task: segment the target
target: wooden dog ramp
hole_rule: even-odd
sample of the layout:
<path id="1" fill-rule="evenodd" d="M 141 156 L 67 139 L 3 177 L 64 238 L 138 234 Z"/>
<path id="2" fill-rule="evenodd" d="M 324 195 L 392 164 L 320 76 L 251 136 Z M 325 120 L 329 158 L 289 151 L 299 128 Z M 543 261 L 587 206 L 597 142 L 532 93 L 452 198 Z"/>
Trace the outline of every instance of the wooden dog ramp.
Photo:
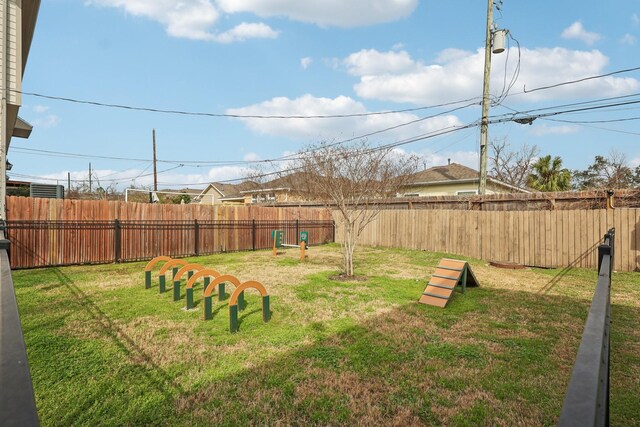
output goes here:
<path id="1" fill-rule="evenodd" d="M 461 292 L 464 293 L 467 286 L 479 286 L 479 283 L 475 277 L 468 263 L 464 261 L 443 258 L 440 262 L 425 289 L 419 301 L 420 303 L 438 306 L 444 308 L 450 300 L 457 285 L 461 285 Z"/>

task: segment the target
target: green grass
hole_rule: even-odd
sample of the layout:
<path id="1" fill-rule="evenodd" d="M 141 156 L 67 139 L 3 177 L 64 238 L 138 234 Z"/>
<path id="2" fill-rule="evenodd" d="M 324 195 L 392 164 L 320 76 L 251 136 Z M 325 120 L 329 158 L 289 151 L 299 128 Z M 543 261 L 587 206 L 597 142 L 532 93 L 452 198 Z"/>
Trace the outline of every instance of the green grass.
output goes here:
<path id="1" fill-rule="evenodd" d="M 184 285 L 181 301 L 173 303 L 169 280 L 167 294 L 158 294 L 157 273 L 153 289 L 144 289 L 143 263 L 26 270 L 13 273 L 40 418 L 43 425 L 246 425 L 295 424 L 554 425 L 558 418 L 596 280 L 594 270 L 497 270 L 477 260 L 469 260 L 482 286 L 456 295 L 445 310 L 415 303 L 432 271 L 443 254 L 393 249 L 360 248 L 356 254 L 356 274 L 369 277 L 367 281 L 346 283 L 330 279 L 340 271 L 340 253 L 336 244 L 309 250 L 309 260 L 300 264 L 298 251 L 292 249 L 275 258 L 268 251 L 214 255 L 193 260 L 244 280 L 259 280 L 271 293 L 272 320 L 263 324 L 258 294 L 248 290 L 246 309 L 240 313 L 240 332 L 229 334 L 227 307 L 215 299 L 213 320 L 202 321 L 202 285 L 196 286 L 196 310 L 184 311 Z M 640 425 L 640 302 L 640 276 L 632 273 L 615 273 L 612 296 L 611 419 L 613 425 Z"/>

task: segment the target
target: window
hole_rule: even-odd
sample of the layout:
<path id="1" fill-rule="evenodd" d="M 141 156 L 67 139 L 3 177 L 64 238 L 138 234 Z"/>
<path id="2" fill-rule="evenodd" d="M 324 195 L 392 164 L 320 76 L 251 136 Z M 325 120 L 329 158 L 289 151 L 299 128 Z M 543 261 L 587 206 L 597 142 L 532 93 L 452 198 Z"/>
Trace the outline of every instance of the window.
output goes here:
<path id="1" fill-rule="evenodd" d="M 477 195 L 479 191 L 475 190 L 468 190 L 466 191 L 458 191 L 457 190 L 456 195 L 462 196 Z"/>
<path id="2" fill-rule="evenodd" d="M 255 204 L 256 203 L 258 202 L 258 198 L 257 194 L 252 194 L 251 203 Z"/>
<path id="3" fill-rule="evenodd" d="M 269 193 L 268 196 L 268 200 L 270 201 L 274 201 L 276 200 L 276 196 L 275 193 Z"/>

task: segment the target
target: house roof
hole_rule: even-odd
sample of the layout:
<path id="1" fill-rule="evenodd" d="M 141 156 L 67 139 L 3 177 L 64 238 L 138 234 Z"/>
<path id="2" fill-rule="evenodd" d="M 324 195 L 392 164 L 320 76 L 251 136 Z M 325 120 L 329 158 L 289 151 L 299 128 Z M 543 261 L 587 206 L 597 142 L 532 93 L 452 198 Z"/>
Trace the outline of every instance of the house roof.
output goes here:
<path id="1" fill-rule="evenodd" d="M 221 198 L 226 199 L 238 199 L 243 198 L 241 192 L 251 188 L 256 188 L 257 184 L 251 181 L 245 181 L 238 184 L 223 183 L 215 182 L 209 184 L 200 194 L 201 197 L 211 189 L 213 189 L 220 194 Z"/>
<path id="2" fill-rule="evenodd" d="M 452 164 L 441 166 L 437 166 L 415 173 L 409 182 L 414 183 L 431 183 L 449 181 L 454 181 L 466 179 L 475 179 L 479 178 L 479 172 L 473 169 L 463 165 L 455 163 L 450 163 Z"/>
<path id="3" fill-rule="evenodd" d="M 440 185 L 450 183 L 455 183 L 478 182 L 480 175 L 478 171 L 463 165 L 455 163 L 451 163 L 443 166 L 436 166 L 413 174 L 409 180 L 409 185 Z M 528 193 L 530 191 L 498 180 L 487 176 L 487 181 L 492 183 L 515 191 Z"/>
<path id="4" fill-rule="evenodd" d="M 214 182 L 209 184 L 200 194 L 201 196 L 213 189 L 219 193 L 222 199 L 229 200 L 241 199 L 246 194 L 254 192 L 281 191 L 287 191 L 292 189 L 302 182 L 301 179 L 303 172 L 296 172 L 294 173 L 261 183 L 249 180 L 236 184 Z"/>
<path id="5" fill-rule="evenodd" d="M 275 191 L 289 191 L 293 189 L 298 189 L 304 186 L 307 178 L 305 175 L 306 172 L 296 172 L 262 183 L 253 183 L 253 186 L 240 191 L 243 193 Z"/>

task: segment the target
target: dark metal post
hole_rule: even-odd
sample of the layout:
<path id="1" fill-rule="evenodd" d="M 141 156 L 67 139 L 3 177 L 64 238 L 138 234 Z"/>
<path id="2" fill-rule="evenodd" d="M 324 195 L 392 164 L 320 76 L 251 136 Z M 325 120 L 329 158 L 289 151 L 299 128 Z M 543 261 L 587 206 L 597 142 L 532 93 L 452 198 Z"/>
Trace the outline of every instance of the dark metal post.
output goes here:
<path id="1" fill-rule="evenodd" d="M 609 230 L 610 240 L 609 245 L 610 243 L 610 251 L 612 263 L 611 268 L 609 271 L 609 276 L 610 280 L 611 280 L 613 269 L 614 271 L 615 265 L 614 267 L 615 253 L 615 247 L 614 243 L 615 239 L 615 229 L 613 228 Z"/>
<path id="2" fill-rule="evenodd" d="M 114 222 L 114 261 L 115 263 L 119 262 L 121 253 L 120 249 L 121 241 L 121 234 L 120 230 L 121 228 L 119 219 L 115 219 Z"/>
<path id="3" fill-rule="evenodd" d="M 610 379 L 609 375 L 610 365 L 610 343 L 611 277 L 614 264 L 614 243 L 615 229 L 611 228 L 604 238 L 604 243 L 598 246 L 598 280 L 577 355 L 571 378 L 568 385 L 561 414 L 557 426 L 609 426 Z"/>
<path id="4" fill-rule="evenodd" d="M 292 244 L 296 244 L 296 245 L 300 243 L 299 236 L 299 219 L 296 219 L 295 238 L 296 239 L 294 243 Z"/>
<path id="5" fill-rule="evenodd" d="M 195 219 L 194 222 L 194 235 L 195 233 L 194 240 L 194 251 L 196 256 L 200 255 L 199 254 L 199 224 L 197 219 Z"/>
<path id="6" fill-rule="evenodd" d="M 598 246 L 598 271 L 600 271 L 604 256 L 607 255 L 611 255 L 611 246 L 610 246 L 606 244 L 602 244 Z"/>
<path id="7" fill-rule="evenodd" d="M 252 221 L 252 250 L 255 251 L 256 249 L 256 222 L 254 218 Z"/>

